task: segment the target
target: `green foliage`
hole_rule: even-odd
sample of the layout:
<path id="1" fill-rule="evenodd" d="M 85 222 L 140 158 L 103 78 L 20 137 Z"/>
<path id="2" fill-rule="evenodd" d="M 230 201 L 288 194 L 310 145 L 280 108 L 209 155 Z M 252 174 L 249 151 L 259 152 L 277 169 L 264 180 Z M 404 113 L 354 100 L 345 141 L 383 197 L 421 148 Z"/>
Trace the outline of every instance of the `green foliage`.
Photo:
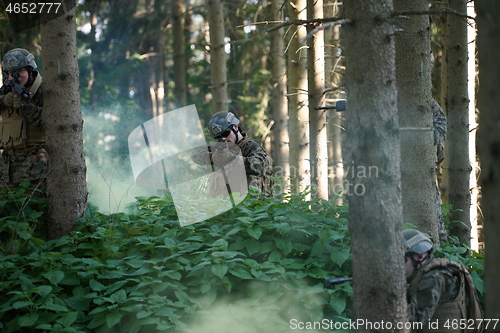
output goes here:
<path id="1" fill-rule="evenodd" d="M 350 276 L 350 257 L 346 207 L 323 202 L 321 211 L 312 211 L 309 207 L 317 202 L 304 202 L 303 196 L 290 196 L 288 204 L 272 199 L 265 201 L 250 198 L 235 208 L 210 220 L 181 228 L 175 214 L 175 208 L 170 198 L 160 197 L 139 198 L 128 214 L 123 213 L 108 215 L 90 211 L 70 236 L 45 242 L 24 255 L 18 253 L 0 254 L 0 331 L 5 332 L 173 332 L 210 331 L 210 325 L 220 325 L 221 321 L 242 332 L 289 331 L 289 319 L 316 321 L 326 318 L 336 321 L 346 321 L 352 314 L 349 308 L 352 291 L 350 284 L 339 285 L 330 290 L 323 287 L 323 280 L 334 277 Z"/>
<path id="2" fill-rule="evenodd" d="M 0 190 L 0 250 L 4 253 L 25 253 L 43 242 L 39 237 L 43 237 L 45 229 L 45 221 L 46 199 L 40 195 L 41 191 L 37 189 L 30 188 L 30 182 L 23 182 L 16 188 L 4 188 Z"/>
<path id="3" fill-rule="evenodd" d="M 180 228 L 173 202 L 170 197 L 140 197 L 123 213 L 107 215 L 90 210 L 70 236 L 48 241 L 22 233 L 18 225 L 2 224 L 2 234 L 23 242 L 29 246 L 16 245 L 19 251 L 3 251 L 0 256 L 0 331 L 5 332 L 222 332 L 288 332 L 292 318 L 300 322 L 318 322 L 326 319 L 336 323 L 348 321 L 352 316 L 351 306 L 353 291 L 350 283 L 344 283 L 325 290 L 323 283 L 327 278 L 352 276 L 347 213 L 347 206 L 335 206 L 329 201 L 304 201 L 304 195 L 289 195 L 284 203 L 276 199 L 260 200 L 250 197 L 233 209 L 207 221 Z M 469 267 L 480 296 L 484 300 L 484 270 L 482 254 L 471 252 L 472 256 L 460 256 L 471 249 L 459 245 L 454 237 L 447 244 L 435 248 L 436 255 L 459 261 Z M 24 187 L 15 192 L 18 202 L 2 203 L 13 216 L 28 216 L 41 207 L 25 205 L 22 199 Z"/>

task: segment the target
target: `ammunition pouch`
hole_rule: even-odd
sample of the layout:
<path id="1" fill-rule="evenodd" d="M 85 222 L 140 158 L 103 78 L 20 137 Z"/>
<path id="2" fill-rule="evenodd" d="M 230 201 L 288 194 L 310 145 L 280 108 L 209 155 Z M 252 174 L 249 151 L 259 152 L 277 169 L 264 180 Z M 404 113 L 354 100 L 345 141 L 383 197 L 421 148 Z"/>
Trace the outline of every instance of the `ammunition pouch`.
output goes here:
<path id="1" fill-rule="evenodd" d="M 39 145 L 43 144 L 45 141 L 43 130 L 39 127 L 32 124 L 24 117 L 20 111 L 12 108 L 4 107 L 0 109 L 0 114 L 1 118 L 0 123 L 0 149 L 16 149 Z M 41 74 L 40 76 L 37 71 L 36 77 L 29 90 L 32 98 L 38 90 L 42 83 Z"/>
<path id="2" fill-rule="evenodd" d="M 26 147 L 26 128 L 27 122 L 25 118 L 18 112 L 13 111 L 9 108 L 3 108 L 0 112 L 2 119 L 0 126 L 0 148 L 5 149 L 18 148 L 22 148 Z"/>

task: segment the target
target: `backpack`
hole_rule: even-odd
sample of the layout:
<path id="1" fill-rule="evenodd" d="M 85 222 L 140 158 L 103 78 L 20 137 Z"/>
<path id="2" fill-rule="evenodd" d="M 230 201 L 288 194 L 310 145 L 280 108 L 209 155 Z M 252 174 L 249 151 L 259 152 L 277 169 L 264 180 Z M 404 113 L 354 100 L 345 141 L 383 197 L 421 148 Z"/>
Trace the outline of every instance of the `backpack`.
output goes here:
<path id="1" fill-rule="evenodd" d="M 466 305 L 467 315 L 467 327 L 466 332 L 471 333 L 482 333 L 484 330 L 484 322 L 483 324 L 484 315 L 472 278 L 467 268 L 460 263 L 443 258 L 436 258 L 427 265 L 422 268 L 422 275 L 434 269 L 445 268 L 451 269 L 460 279 L 460 285 L 465 288 L 465 294 L 467 301 Z"/>

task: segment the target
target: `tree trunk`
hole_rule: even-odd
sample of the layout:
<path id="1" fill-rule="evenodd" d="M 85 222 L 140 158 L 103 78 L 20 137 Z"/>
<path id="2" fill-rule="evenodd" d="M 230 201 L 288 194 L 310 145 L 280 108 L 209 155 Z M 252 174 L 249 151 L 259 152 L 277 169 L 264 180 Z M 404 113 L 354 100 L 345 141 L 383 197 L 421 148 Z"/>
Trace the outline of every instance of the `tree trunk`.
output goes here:
<path id="1" fill-rule="evenodd" d="M 448 84 L 447 95 L 448 131 L 447 136 L 449 142 L 448 146 L 450 163 L 448 168 L 449 178 L 449 186 L 448 201 L 453 210 L 452 221 L 462 221 L 451 223 L 450 234 L 458 237 L 461 243 L 470 244 L 471 229 L 470 216 L 470 209 L 471 199 L 469 179 L 471 170 L 471 165 L 469 159 L 469 126 L 468 69 L 468 54 L 467 21 L 456 15 L 448 15 L 448 42 L 447 59 L 448 75 L 447 80 Z M 467 0 L 452 0 L 449 4 L 450 8 L 463 14 L 467 14 Z"/>
<path id="2" fill-rule="evenodd" d="M 193 27 L 193 15 L 191 1 L 188 1 L 188 6 L 185 12 L 184 19 L 184 32 L 183 30 L 185 44 L 183 46 L 185 49 L 185 55 L 184 59 L 185 63 L 185 68 L 191 68 L 192 60 L 194 52 L 191 48 L 192 42 L 191 38 Z M 188 102 L 188 100 L 191 100 L 191 92 L 186 86 L 186 105 Z"/>
<path id="3" fill-rule="evenodd" d="M 391 323 L 404 322 L 407 316 L 405 291 L 406 287 L 403 258 L 402 215 L 400 177 L 400 153 L 395 64 L 394 25 L 388 18 L 393 9 L 392 1 L 351 0 L 344 2 L 345 17 L 350 19 L 354 22 L 342 25 L 343 39 L 346 61 L 346 86 L 349 110 L 346 114 L 346 142 L 348 146 L 345 164 L 354 167 L 355 172 L 348 173 L 350 183 L 349 210 L 349 225 L 351 241 L 355 318 L 373 323 Z M 386 326 L 376 330 L 380 332 L 401 332 L 394 327 L 390 329 Z M 367 326 L 357 328 L 359 332 L 375 332 Z"/>
<path id="4" fill-rule="evenodd" d="M 431 109 L 431 87 L 429 17 L 425 15 L 414 15 L 411 19 L 402 21 L 405 30 L 396 34 L 396 61 L 399 117 L 401 132 L 401 176 L 404 222 L 413 224 L 420 230 L 432 236 L 434 240 L 438 242 L 437 214 L 436 205 L 436 178 L 435 174 L 436 158 L 433 136 L 433 115 Z M 394 0 L 395 10 L 428 10 L 428 0 Z"/>
<path id="5" fill-rule="evenodd" d="M 45 132 L 48 157 L 47 191 L 48 207 L 48 235 L 50 239 L 56 239 L 69 234 L 76 224 L 75 219 L 80 218 L 87 207 L 86 169 L 83 150 L 83 137 L 82 133 L 83 123 L 80 107 L 79 82 L 79 72 L 77 60 L 75 13 L 75 6 L 67 9 L 66 13 L 55 19 L 41 25 L 41 34 L 43 50 L 42 56 L 44 79 L 44 108 L 42 116 Z"/>
<path id="6" fill-rule="evenodd" d="M 187 100 L 186 68 L 185 66 L 186 62 L 185 57 L 185 44 L 184 18 L 186 10 L 182 0 L 173 0 L 171 4 L 172 16 L 173 53 L 173 58 L 174 82 L 175 86 L 174 91 L 174 95 L 177 101 L 177 106 L 180 107 L 186 106 Z M 162 35 L 160 38 L 164 38 Z"/>
<path id="7" fill-rule="evenodd" d="M 309 117 L 310 121 L 309 131 L 310 133 L 310 150 L 311 172 L 311 178 L 313 185 L 317 187 L 316 193 L 316 197 L 328 200 L 328 174 L 326 116 L 326 110 L 317 110 L 314 108 L 324 106 L 325 98 L 325 74 L 324 51 L 324 30 L 320 30 L 311 35 L 307 42 L 308 48 L 307 60 L 308 74 Z M 307 0 L 307 18 L 310 20 L 323 18 L 323 0 Z M 308 33 L 311 33 L 318 26 L 315 24 L 307 24 Z"/>
<path id="8" fill-rule="evenodd" d="M 297 29 L 290 42 L 290 48 L 288 54 L 288 83 L 289 115 L 290 157 L 290 175 L 292 192 L 296 193 L 304 191 L 310 184 L 309 140 L 309 121 L 307 103 L 307 74 L 306 51 L 299 42 L 302 39 L 306 36 L 307 32 L 305 26 L 297 26 Z M 306 0 L 295 0 L 290 2 L 289 12 L 291 17 L 301 20 L 307 19 L 306 4 Z"/>
<path id="9" fill-rule="evenodd" d="M 500 2 L 496 0 L 483 0 L 475 2 L 476 12 L 478 61 L 479 65 L 479 77 L 480 87 L 478 93 L 478 107 L 480 111 L 479 119 L 480 127 L 478 131 L 478 149 L 481 166 L 481 185 L 482 195 L 481 206 L 484 217 L 484 224 L 485 246 L 487 250 L 485 266 L 485 291 L 486 309 L 485 318 L 500 318 L 500 285 L 497 280 L 500 275 L 500 267 L 498 263 L 500 259 L 500 212 L 498 208 L 498 198 L 500 198 L 500 114 L 497 109 L 500 104 L 500 96 L 498 89 L 500 82 L 500 45 L 497 40 L 500 35 L 500 26 L 497 21 L 500 16 Z M 496 328 L 490 325 L 487 332 L 494 332 Z"/>
<path id="10" fill-rule="evenodd" d="M 439 94 L 437 100 L 445 113 L 446 117 L 448 114 L 446 99 L 448 86 L 447 87 L 448 67 L 446 64 L 448 46 L 448 15 L 442 15 L 440 19 L 440 23 L 442 39 L 441 46 L 441 62 L 440 81 Z M 446 140 L 444 144 L 445 152 L 445 156 L 443 161 L 440 165 L 441 169 L 441 181 L 439 190 L 441 194 L 442 204 L 448 204 L 449 182 L 449 174 L 448 169 L 451 163 L 448 146 L 450 140 Z M 448 0 L 444 0 L 440 7 L 448 8 Z"/>
<path id="11" fill-rule="evenodd" d="M 212 113 L 228 110 L 227 85 L 226 70 L 227 72 L 226 61 L 226 55 L 224 45 L 225 30 L 223 8 L 222 0 L 208 0 L 208 16 L 210 39 L 210 63 L 211 79 L 212 101 Z"/>
<path id="12" fill-rule="evenodd" d="M 147 73 L 149 73 L 149 78 L 148 82 L 149 88 L 149 96 L 151 100 L 152 109 L 152 114 L 153 118 L 159 116 L 158 103 L 158 85 L 159 81 L 158 76 L 161 75 L 159 70 L 157 72 L 158 64 L 157 57 L 148 56 L 145 62 L 148 69 Z"/>
<path id="13" fill-rule="evenodd" d="M 328 177 L 329 189 L 328 193 L 330 198 L 335 198 L 334 204 L 339 205 L 343 204 L 343 173 L 344 175 L 342 156 L 342 114 L 334 110 L 329 110 L 327 114 L 328 122 L 327 134 L 328 136 L 328 158 L 329 172 Z M 340 98 L 344 97 L 341 88 L 343 75 L 339 68 L 340 59 L 339 52 L 339 25 L 333 27 L 325 30 L 325 74 L 326 90 L 332 90 L 327 95 L 327 100 L 333 101 Z M 339 13 L 339 8 L 340 4 L 337 0 L 333 0 L 325 7 L 326 17 L 336 17 Z"/>
<path id="14" fill-rule="evenodd" d="M 289 190 L 289 184 L 288 179 L 290 174 L 289 155 L 288 116 L 288 102 L 286 97 L 287 89 L 286 60 L 285 56 L 284 29 L 282 28 L 275 31 L 271 32 L 271 46 L 270 50 L 272 71 L 272 97 L 271 104 L 274 123 L 273 127 L 274 137 L 274 168 L 276 173 L 283 178 L 284 183 L 280 194 L 285 193 Z M 276 21 L 285 19 L 282 10 L 282 0 L 272 0 L 271 7 L 271 20 Z"/>
<path id="15" fill-rule="evenodd" d="M 158 49 L 157 64 L 158 68 L 157 79 L 157 90 L 156 94 L 157 102 L 157 109 L 158 115 L 164 114 L 165 110 L 165 67 L 165 37 L 161 32 L 158 39 L 157 47 Z M 164 32 L 164 29 L 159 31 Z"/>
<path id="16" fill-rule="evenodd" d="M 475 22 L 469 21 L 468 30 L 468 72 L 469 118 L 469 160 L 472 165 L 472 171 L 470 175 L 471 201 L 470 215 L 471 227 L 471 248 L 477 251 L 485 246 L 480 236 L 482 231 L 481 221 L 479 217 L 481 215 L 479 209 L 479 194 L 478 179 L 480 172 L 479 161 L 476 148 L 476 138 L 478 125 L 477 121 L 476 104 L 476 84 L 477 80 L 476 59 L 476 29 Z M 467 3 L 467 12 L 469 16 L 475 17 L 474 3 Z"/>
<path id="17" fill-rule="evenodd" d="M 155 46 L 158 54 L 156 58 L 157 68 L 157 89 L 156 93 L 157 107 L 157 111 L 158 115 L 164 114 L 165 110 L 165 85 L 166 77 L 165 64 L 166 54 L 165 39 L 166 29 L 162 27 L 163 28 L 158 29 L 157 36 L 157 41 Z M 165 13 L 164 4 L 160 2 L 154 2 L 154 11 L 158 18 L 159 22 L 163 22 L 163 18 L 165 17 Z"/>

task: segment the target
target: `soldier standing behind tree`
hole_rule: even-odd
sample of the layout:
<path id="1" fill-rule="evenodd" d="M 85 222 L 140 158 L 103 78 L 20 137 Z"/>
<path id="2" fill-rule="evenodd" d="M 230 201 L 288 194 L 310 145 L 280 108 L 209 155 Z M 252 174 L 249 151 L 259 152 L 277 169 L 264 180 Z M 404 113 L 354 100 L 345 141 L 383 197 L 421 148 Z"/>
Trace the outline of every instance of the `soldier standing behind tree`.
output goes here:
<path id="1" fill-rule="evenodd" d="M 3 58 L 2 69 L 7 76 L 0 90 L 0 148 L 2 152 L 0 160 L 0 188 L 14 187 L 25 181 L 31 182 L 31 187 L 38 187 L 45 193 L 46 187 L 47 157 L 45 147 L 45 139 L 41 121 L 41 116 L 43 107 L 42 80 L 41 75 L 36 71 L 37 65 L 32 54 L 25 49 L 17 48 L 7 52 Z"/>
<path id="2" fill-rule="evenodd" d="M 433 99 L 432 101 L 431 108 L 433 115 L 434 146 L 436 147 L 436 165 L 438 166 L 444 159 L 444 142 L 446 138 L 447 127 L 447 123 L 446 116 L 437 101 Z M 445 227 L 441 209 L 441 202 L 442 204 L 440 193 L 436 182 L 436 208 L 438 223 L 438 230 L 439 240 L 442 245 L 447 241 L 447 232 Z"/>

